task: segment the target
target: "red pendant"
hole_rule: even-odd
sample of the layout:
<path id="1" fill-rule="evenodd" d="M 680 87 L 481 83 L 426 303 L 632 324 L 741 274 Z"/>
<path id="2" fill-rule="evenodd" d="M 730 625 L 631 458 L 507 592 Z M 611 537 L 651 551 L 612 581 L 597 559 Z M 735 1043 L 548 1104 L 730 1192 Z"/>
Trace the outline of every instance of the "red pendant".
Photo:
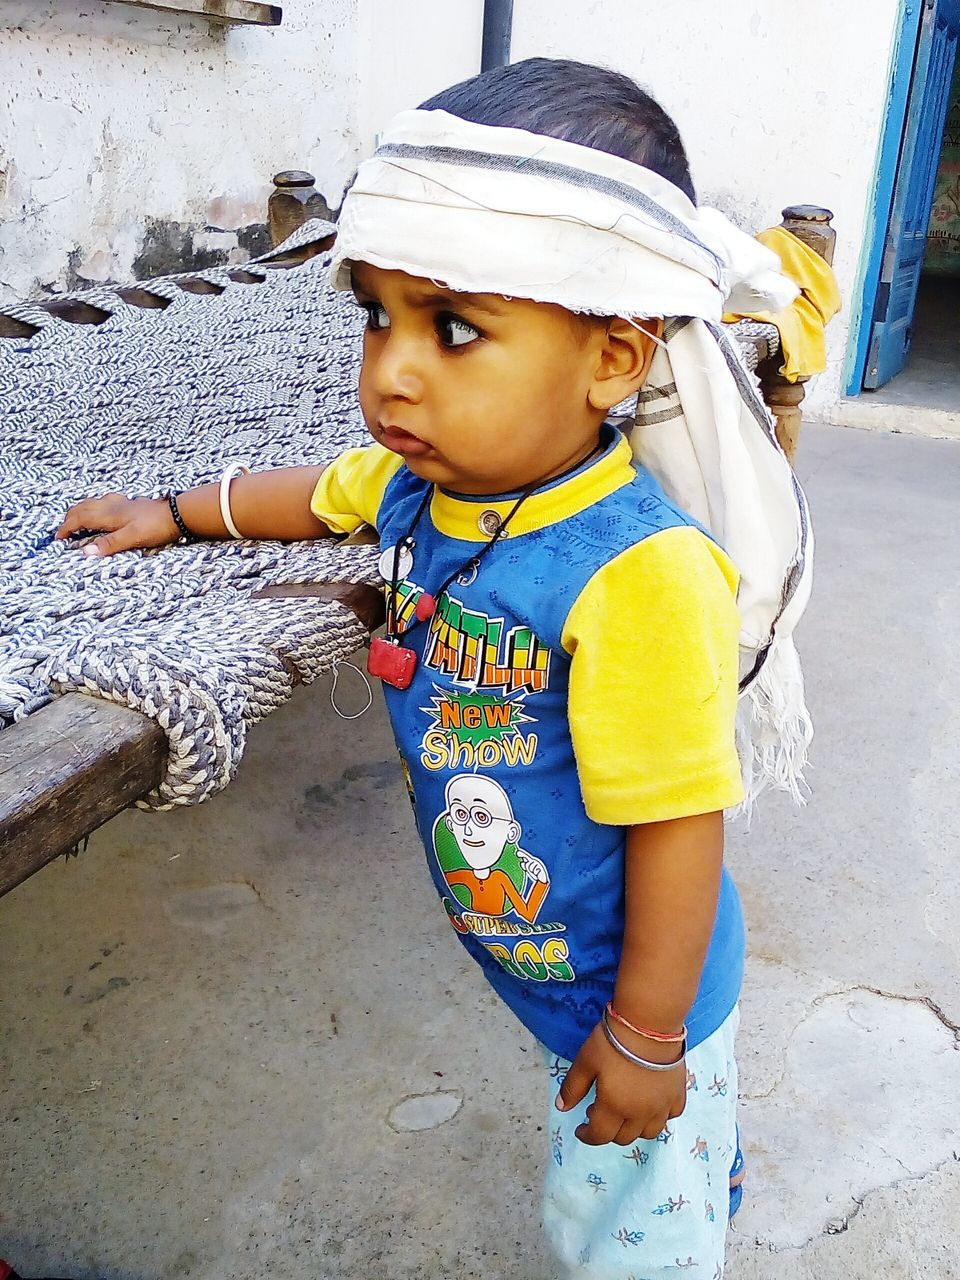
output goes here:
<path id="1" fill-rule="evenodd" d="M 415 651 L 381 637 L 376 637 L 371 642 L 367 663 L 367 669 L 369 674 L 400 690 L 405 690 L 410 686 L 417 666 L 417 656 Z"/>
<path id="2" fill-rule="evenodd" d="M 415 616 L 417 620 L 422 622 L 427 620 L 433 616 L 436 610 L 436 601 L 434 597 L 428 593 L 423 592 L 419 597 L 415 606 Z"/>

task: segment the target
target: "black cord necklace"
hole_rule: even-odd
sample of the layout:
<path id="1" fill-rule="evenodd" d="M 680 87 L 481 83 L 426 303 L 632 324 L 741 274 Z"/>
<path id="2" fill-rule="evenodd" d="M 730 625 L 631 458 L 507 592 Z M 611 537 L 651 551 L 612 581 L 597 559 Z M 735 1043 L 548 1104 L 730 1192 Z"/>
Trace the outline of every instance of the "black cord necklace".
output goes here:
<path id="1" fill-rule="evenodd" d="M 385 636 L 372 639 L 368 655 L 367 669 L 370 674 L 401 690 L 409 687 L 416 669 L 417 657 L 414 650 L 401 643 L 416 627 L 433 616 L 438 602 L 453 582 L 468 573 L 472 574 L 470 581 L 474 580 L 482 562 L 507 531 L 508 527 L 526 500 L 540 489 L 564 480 L 582 467 L 605 446 L 601 438 L 586 455 L 561 473 L 524 489 L 482 549 L 469 557 L 448 575 L 435 594 L 423 591 L 416 602 L 413 622 L 401 631 L 397 609 L 401 556 L 415 545 L 413 535 L 435 492 L 435 485 L 428 486 L 405 536 L 395 544 L 388 592 Z"/>

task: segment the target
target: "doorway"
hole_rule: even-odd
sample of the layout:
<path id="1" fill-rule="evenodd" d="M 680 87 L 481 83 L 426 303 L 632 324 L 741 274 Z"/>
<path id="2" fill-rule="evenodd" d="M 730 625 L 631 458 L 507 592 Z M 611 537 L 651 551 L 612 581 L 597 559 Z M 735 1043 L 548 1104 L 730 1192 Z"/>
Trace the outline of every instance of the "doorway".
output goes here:
<path id="1" fill-rule="evenodd" d="M 847 394 L 878 404 L 908 405 L 948 412 L 960 412 L 960 68 L 956 54 L 960 37 L 960 0 L 923 0 L 922 7 L 905 5 L 895 63 L 887 130 L 879 167 L 877 209 L 888 208 L 883 235 L 877 235 L 865 280 L 861 321 Z"/>

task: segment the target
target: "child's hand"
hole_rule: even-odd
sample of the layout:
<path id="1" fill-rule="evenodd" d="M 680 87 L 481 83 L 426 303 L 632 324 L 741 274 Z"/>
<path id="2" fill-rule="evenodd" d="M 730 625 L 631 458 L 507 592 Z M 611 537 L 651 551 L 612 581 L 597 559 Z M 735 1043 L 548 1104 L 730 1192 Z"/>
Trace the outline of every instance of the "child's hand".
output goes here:
<path id="1" fill-rule="evenodd" d="M 82 501 L 70 509 L 55 536 L 56 540 L 63 540 L 79 530 L 104 530 L 108 531 L 85 546 L 82 551 L 89 556 L 107 556 L 123 550 L 161 546 L 178 541 L 180 534 L 167 502 L 162 499 L 131 499 L 119 494 L 110 494 L 101 498 Z"/>
<path id="2" fill-rule="evenodd" d="M 568 1110 L 580 1103 L 596 1082 L 596 1099 L 587 1109 L 587 1121 L 576 1129 L 576 1138 L 589 1145 L 601 1145 L 611 1142 L 624 1146 L 631 1145 L 641 1138 L 654 1139 L 662 1132 L 669 1119 L 682 1115 L 686 1100 L 686 1066 L 683 1060 L 672 1071 L 654 1072 L 634 1065 L 611 1047 L 599 1024 L 579 1051 L 562 1084 L 557 1104 L 560 1110 Z M 632 1043 L 629 1047 L 647 1059 L 669 1061 L 676 1056 L 677 1045 L 655 1045 L 648 1041 L 646 1049 Z"/>

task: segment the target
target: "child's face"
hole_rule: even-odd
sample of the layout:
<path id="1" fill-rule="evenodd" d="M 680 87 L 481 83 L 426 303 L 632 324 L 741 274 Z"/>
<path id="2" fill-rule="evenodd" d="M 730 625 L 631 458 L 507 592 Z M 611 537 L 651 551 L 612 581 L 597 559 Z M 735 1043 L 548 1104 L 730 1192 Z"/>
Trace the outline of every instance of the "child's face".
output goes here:
<path id="1" fill-rule="evenodd" d="M 353 266 L 353 291 L 369 316 L 360 381 L 360 402 L 372 438 L 401 455 L 414 474 L 459 492 L 481 494 L 514 490 L 547 479 L 579 461 L 596 442 L 605 412 L 640 384 L 637 354 L 623 351 L 634 335 L 641 364 L 647 351 L 633 329 L 613 352 L 606 323 L 582 323 L 562 307 L 486 294 L 464 294 L 445 290 L 431 281 L 359 263 Z"/>

